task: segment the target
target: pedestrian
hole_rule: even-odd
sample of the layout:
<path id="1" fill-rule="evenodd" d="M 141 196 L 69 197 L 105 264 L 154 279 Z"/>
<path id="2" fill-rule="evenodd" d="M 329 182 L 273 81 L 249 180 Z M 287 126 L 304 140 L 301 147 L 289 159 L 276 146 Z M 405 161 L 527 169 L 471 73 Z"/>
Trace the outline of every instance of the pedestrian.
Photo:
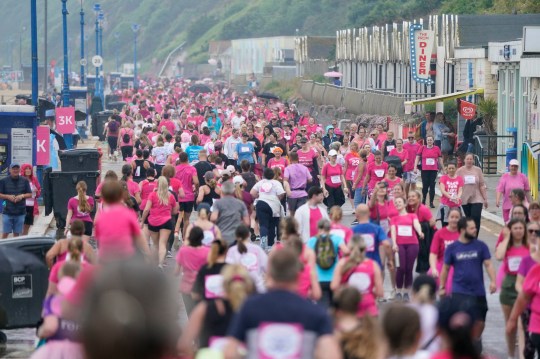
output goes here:
<path id="1" fill-rule="evenodd" d="M 198 161 L 192 166 L 196 169 L 199 182 L 201 184 L 205 182 L 204 179 L 205 174 L 209 171 L 211 172 L 215 170 L 215 165 L 211 164 L 208 160 L 208 156 L 206 150 L 205 151 L 204 149 L 199 151 L 198 156 Z M 188 157 L 189 159 L 189 154 Z"/>
<path id="2" fill-rule="evenodd" d="M 299 159 L 298 152 L 292 151 L 289 155 L 290 164 L 285 169 L 283 178 L 284 182 L 284 188 L 286 192 L 289 215 L 294 217 L 297 209 L 306 203 L 308 194 L 306 191 L 308 184 L 312 181 L 312 177 L 307 167 L 299 163 Z"/>
<path id="3" fill-rule="evenodd" d="M 529 215 L 529 222 L 532 223 L 540 223 L 540 204 L 538 201 L 534 201 L 529 204 L 529 209 L 528 207 Z"/>
<path id="4" fill-rule="evenodd" d="M 203 245 L 210 247 L 214 240 L 221 238 L 221 232 L 217 225 L 210 221 L 211 208 L 208 204 L 203 202 L 197 206 L 197 218 L 193 222 L 188 225 L 186 232 L 186 237 L 189 237 L 189 233 L 192 228 L 196 226 L 202 229 L 204 233 Z"/>
<path id="5" fill-rule="evenodd" d="M 391 151 L 395 149 L 397 144 L 396 139 L 394 139 L 394 132 L 392 131 L 388 131 L 387 134 L 387 138 L 382 142 L 381 149 L 384 158 L 388 157 Z"/>
<path id="6" fill-rule="evenodd" d="M 398 214 L 394 204 L 394 201 L 389 199 L 389 191 L 387 182 L 381 181 L 374 188 L 368 204 L 370 211 L 370 218 L 371 222 L 381 226 L 381 227 L 385 233 L 390 233 L 390 219 Z"/>
<path id="7" fill-rule="evenodd" d="M 423 205 L 426 202 L 428 191 L 430 196 L 430 207 L 435 208 L 433 201 L 435 197 L 435 184 L 439 170 L 439 169 L 443 170 L 442 155 L 439 147 L 435 146 L 433 136 L 428 135 L 426 139 L 426 145 L 421 147 L 420 148 L 417 153 L 414 166 L 416 174 L 419 171 L 418 166 L 420 164 L 422 183 L 422 191 Z"/>
<path id="8" fill-rule="evenodd" d="M 395 165 L 394 164 L 390 164 L 389 163 L 387 172 L 385 178 L 380 182 L 384 182 L 387 184 L 388 192 L 388 198 L 389 200 L 393 200 L 394 196 L 393 195 L 393 189 L 399 184 L 403 183 L 403 180 L 399 177 L 397 175 L 397 169 Z"/>
<path id="9" fill-rule="evenodd" d="M 152 167 L 149 161 L 143 158 L 143 151 L 138 148 L 135 152 L 135 159 L 131 163 L 132 168 L 133 172 L 133 181 L 139 183 L 146 179 L 146 174 L 149 168 L 153 168 Z"/>
<path id="10" fill-rule="evenodd" d="M 525 174 L 518 172 L 519 168 L 519 163 L 516 159 L 509 161 L 509 172 L 503 174 L 498 183 L 496 191 L 496 206 L 500 208 L 502 196 L 502 200 L 503 218 L 506 223 L 510 218 L 510 210 L 512 206 L 510 195 L 513 189 L 522 189 L 525 193 L 527 199 L 530 204 L 532 201 L 530 191 L 530 187 L 528 179 Z"/>
<path id="11" fill-rule="evenodd" d="M 107 140 L 109 147 L 109 160 L 114 159 L 114 161 L 117 161 L 117 150 L 120 125 L 118 115 L 114 114 L 109 117 L 108 121 L 105 125 L 103 135 Z"/>
<path id="12" fill-rule="evenodd" d="M 185 150 L 188 156 L 188 160 L 190 164 L 192 164 L 196 163 L 199 159 L 199 153 L 204 150 L 204 147 L 200 145 L 200 139 L 198 135 L 194 134 L 192 135 L 191 136 L 191 140 L 189 145 Z"/>
<path id="13" fill-rule="evenodd" d="M 141 204 L 141 197 L 140 188 L 139 184 L 134 181 L 133 178 L 133 167 L 128 164 L 124 164 L 121 169 L 122 175 L 121 181 L 122 181 L 126 182 L 128 190 L 130 196 L 135 198 L 137 204 Z"/>
<path id="14" fill-rule="evenodd" d="M 236 358 L 240 346 L 244 345 L 247 352 L 247 357 L 283 357 L 287 355 L 291 357 L 302 357 L 302 352 L 307 357 L 342 358 L 339 346 L 332 334 L 332 326 L 330 318 L 324 309 L 310 302 L 296 294 L 301 265 L 296 253 L 289 249 L 282 249 L 270 256 L 268 273 L 270 286 L 268 293 L 253 296 L 247 299 L 239 312 L 235 315 L 228 331 L 227 343 L 224 355 L 225 359 Z M 253 335 L 260 339 L 255 341 Z M 302 338 L 313 338 L 306 341 Z"/>
<path id="15" fill-rule="evenodd" d="M 217 185 L 217 181 L 216 181 L 214 172 L 209 171 L 205 173 L 204 178 L 203 184 L 199 187 L 198 195 L 196 201 L 197 204 L 204 203 L 208 204 L 212 208 L 214 201 L 218 200 L 221 196 L 221 189 Z"/>
<path id="16" fill-rule="evenodd" d="M 23 232 L 23 228 L 26 215 L 26 199 L 32 198 L 32 191 L 29 180 L 20 174 L 21 168 L 18 163 L 13 163 L 9 165 L 9 176 L 0 179 L 0 199 L 4 200 L 2 218 L 3 222 L 2 239 L 6 239 L 12 232 L 15 238 Z"/>
<path id="17" fill-rule="evenodd" d="M 179 163 L 175 169 L 175 178 L 180 180 L 184 195 L 184 196 L 178 199 L 180 215 L 175 227 L 175 234 L 180 232 L 181 227 L 182 225 L 182 239 L 186 238 L 186 231 L 189 221 L 190 216 L 194 208 L 195 200 L 195 193 L 197 193 L 199 184 L 198 179 L 197 172 L 195 168 L 189 164 L 189 159 L 187 153 L 184 152 L 179 155 Z"/>
<path id="18" fill-rule="evenodd" d="M 309 299 L 313 301 L 317 301 L 321 299 L 322 293 L 314 263 L 311 257 L 312 252 L 301 240 L 299 236 L 294 235 L 289 237 L 285 242 L 279 242 L 284 244 L 280 248 L 291 248 L 297 255 L 301 262 L 301 271 L 298 280 L 298 288 L 297 293 L 301 296 Z"/>
<path id="19" fill-rule="evenodd" d="M 404 140 L 399 138 L 394 141 L 396 141 L 395 148 L 389 151 L 389 156 L 394 156 L 399 158 L 401 167 L 401 171 L 398 171 L 398 176 L 402 178 L 406 181 L 406 175 L 405 175 L 410 156 L 409 155 L 409 151 L 404 148 Z M 414 157 L 412 160 L 414 161 Z"/>
<path id="20" fill-rule="evenodd" d="M 71 235 L 65 238 L 57 240 L 51 248 L 47 252 L 45 256 L 45 260 L 48 268 L 52 268 L 53 264 L 65 260 L 67 256 L 68 250 L 68 246 L 70 241 L 75 238 L 82 238 L 85 228 L 83 221 L 79 220 L 74 220 L 70 227 Z M 82 252 L 87 262 L 92 263 L 96 263 L 96 258 L 94 250 L 90 244 L 86 241 L 83 241 L 83 247 Z"/>
<path id="21" fill-rule="evenodd" d="M 374 160 L 372 163 L 368 163 L 366 170 L 366 175 L 363 182 L 363 190 L 362 194 L 370 197 L 377 183 L 381 181 L 385 178 L 388 168 L 388 163 L 384 162 L 380 151 L 375 151 L 373 155 L 374 155 Z"/>
<path id="22" fill-rule="evenodd" d="M 355 208 L 362 203 L 366 203 L 367 191 L 367 187 L 368 186 L 364 187 L 364 181 L 367 174 L 368 157 L 369 151 L 365 149 L 361 149 L 359 153 L 360 157 L 359 163 L 353 174 L 353 180 L 352 187 L 354 191 L 354 201 L 353 208 Z"/>
<path id="23" fill-rule="evenodd" d="M 451 208 L 461 208 L 462 200 L 461 201 L 464 183 L 464 179 L 456 174 L 456 163 L 453 161 L 448 161 L 446 168 L 446 174 L 441 177 L 439 181 L 439 188 L 441 192 L 440 204 L 438 214 L 443 227 L 447 225 L 448 221 L 448 213 Z"/>
<path id="24" fill-rule="evenodd" d="M 93 222 L 91 214 L 94 209 L 94 201 L 93 197 L 87 195 L 87 184 L 83 181 L 79 181 L 76 186 L 77 195 L 68 199 L 66 222 L 67 223 L 64 235 L 68 235 L 71 225 L 75 220 L 79 220 L 83 221 L 85 228 L 83 238 L 84 241 L 88 241 L 92 235 L 93 229 Z"/>
<path id="25" fill-rule="evenodd" d="M 326 199 L 326 204 L 329 209 L 335 205 L 341 207 L 345 202 L 345 195 L 348 195 L 348 189 L 346 185 L 345 174 L 341 165 L 336 163 L 337 155 L 337 151 L 331 149 L 328 154 L 329 162 L 324 165 L 321 174 L 321 179 L 324 184 L 324 195 Z"/>
<path id="26" fill-rule="evenodd" d="M 350 227 L 345 225 L 341 223 L 343 218 L 343 211 L 341 207 L 337 206 L 332 206 L 334 207 L 330 208 L 329 216 L 331 220 L 331 233 L 343 239 L 344 243 L 348 244 L 353 234 L 353 232 Z"/>
<path id="27" fill-rule="evenodd" d="M 305 166 L 308 170 L 311 175 L 312 179 L 311 186 L 319 186 L 320 182 L 318 177 L 319 171 L 319 161 L 318 163 L 319 156 L 318 152 L 313 148 L 309 145 L 307 138 L 303 137 L 300 140 L 301 148 L 296 151 L 298 155 L 298 163 Z"/>
<path id="28" fill-rule="evenodd" d="M 141 217 L 141 228 L 144 227 L 145 220 L 148 216 L 148 229 L 150 233 L 150 237 L 153 243 L 154 256 L 157 260 L 158 265 L 161 269 L 165 264 L 165 257 L 167 253 L 167 242 L 173 226 L 172 217 L 178 213 L 178 204 L 174 197 L 169 191 L 169 184 L 166 178 L 163 176 L 158 179 L 158 184 L 156 190 L 150 193 Z"/>
<path id="29" fill-rule="evenodd" d="M 403 358 L 418 359 L 425 359 L 429 358 L 429 354 L 420 349 L 421 329 L 421 324 L 419 315 L 415 309 L 408 306 L 404 306 L 400 304 L 392 304 L 385 312 L 382 321 L 382 326 L 388 347 L 387 359 L 399 359 Z"/>
<path id="30" fill-rule="evenodd" d="M 416 310 L 420 317 L 421 329 L 421 336 L 419 344 L 419 348 L 432 354 L 441 349 L 441 340 L 437 326 L 439 313 L 435 304 L 436 302 L 437 287 L 434 277 L 425 274 L 421 274 L 413 281 L 411 301 L 411 306 Z"/>
<path id="31" fill-rule="evenodd" d="M 300 233 L 302 240 L 306 243 L 308 239 L 318 234 L 318 222 L 322 219 L 329 219 L 327 209 L 323 204 L 324 195 L 323 194 L 323 190 L 318 186 L 316 187 L 311 187 L 308 192 L 308 198 L 307 202 L 298 208 L 293 216 L 297 220 Z"/>
<path id="32" fill-rule="evenodd" d="M 32 196 L 25 199 L 26 209 L 26 214 L 24 222 L 23 230 L 22 234 L 27 235 L 31 226 L 34 224 L 34 220 L 39 214 L 38 199 L 41 194 L 41 187 L 38 180 L 36 176 L 34 176 L 32 165 L 28 164 L 23 164 L 21 167 L 22 176 L 28 179 L 32 193 Z"/>
<path id="33" fill-rule="evenodd" d="M 467 153 L 464 158 L 464 166 L 460 167 L 456 172 L 456 175 L 462 177 L 464 181 L 463 189 L 461 198 L 462 202 L 462 208 L 465 216 L 473 218 L 476 224 L 478 234 L 480 230 L 482 208 L 487 209 L 488 207 L 488 202 L 485 179 L 484 178 L 482 169 L 474 165 L 475 162 L 473 153 Z"/>
<path id="34" fill-rule="evenodd" d="M 204 231 L 199 227 L 193 227 L 190 232 L 189 236 L 186 240 L 184 245 L 180 248 L 176 256 L 177 267 L 176 265 L 175 275 L 179 275 L 182 274 L 180 286 L 180 290 L 187 315 L 190 316 L 195 304 L 191 295 L 192 288 L 199 270 L 207 261 L 208 254 L 210 249 L 202 244 L 204 237 Z"/>
<path id="35" fill-rule="evenodd" d="M 416 269 L 416 273 L 424 273 L 428 271 L 429 267 L 429 254 L 433 236 L 436 230 L 436 222 L 429 208 L 425 205 L 421 203 L 422 195 L 418 190 L 410 190 L 407 202 L 407 212 L 416 214 L 424 234 L 424 238 L 420 243 Z"/>
<path id="36" fill-rule="evenodd" d="M 164 139 L 162 135 L 158 135 L 155 147 L 153 147 L 151 154 L 154 160 L 154 167 L 156 171 L 157 177 L 161 176 L 161 172 L 162 168 L 166 165 L 167 157 L 171 154 L 168 149 L 168 148 L 164 146 Z"/>
<path id="37" fill-rule="evenodd" d="M 460 234 L 457 227 L 458 222 L 461 217 L 461 211 L 455 207 L 449 210 L 448 217 L 448 225 L 436 231 L 431 242 L 429 258 L 430 269 L 428 273 L 435 278 L 437 282 L 437 287 L 439 284 L 439 280 L 444 262 L 444 256 L 446 248 L 452 243 L 459 239 Z M 450 267 L 446 282 L 444 285 L 446 289 L 446 292 L 449 296 L 452 292 L 453 267 Z"/>
<path id="38" fill-rule="evenodd" d="M 121 149 L 122 159 L 124 162 L 128 158 L 133 157 L 133 148 L 134 144 L 133 141 L 134 137 L 134 133 L 131 123 L 127 120 L 123 120 L 123 123 L 119 131 L 118 142 L 117 146 Z"/>
<path id="39" fill-rule="evenodd" d="M 409 292 L 412 285 L 413 273 L 413 267 L 418 255 L 419 249 L 419 239 L 423 241 L 424 237 L 417 215 L 406 212 L 405 201 L 401 198 L 396 198 L 394 202 L 398 215 L 393 218 L 391 224 L 390 231 L 393 244 L 393 251 L 398 254 L 399 262 L 397 266 L 396 277 L 397 290 L 396 299 L 399 300 L 410 301 Z"/>
<path id="40" fill-rule="evenodd" d="M 489 250 L 486 244 L 477 238 L 476 226 L 474 221 L 470 218 L 462 217 L 458 222 L 459 239 L 446 248 L 444 256 L 444 263 L 440 278 L 439 295 L 443 297 L 446 293 L 446 289 L 445 285 L 450 267 L 454 267 L 454 273 L 452 285 L 452 299 L 472 308 L 477 322 L 477 330 L 474 339 L 481 353 L 481 336 L 485 326 L 485 322 L 488 309 L 483 276 L 483 267 L 485 267 L 490 279 L 489 291 L 493 294 L 496 290 L 496 281 L 495 270 L 492 264 Z"/>
<path id="41" fill-rule="evenodd" d="M 238 144 L 242 142 L 242 140 L 240 137 L 240 133 L 238 129 L 232 129 L 232 135 L 225 140 L 224 147 L 224 153 L 227 157 L 228 158 L 227 165 L 231 165 L 235 166 L 237 162 L 235 158 L 236 149 Z"/>
<path id="42" fill-rule="evenodd" d="M 250 219 L 245 203 L 235 197 L 235 186 L 232 181 L 226 181 L 221 184 L 222 198 L 214 202 L 213 209 L 210 220 L 215 223 L 221 231 L 223 239 L 230 245 L 236 240 L 235 233 L 237 228 L 242 224 L 249 226 L 250 224 Z"/>
<path id="43" fill-rule="evenodd" d="M 416 190 L 416 184 L 418 175 L 416 171 L 415 162 L 417 154 L 420 148 L 420 144 L 416 141 L 414 132 L 409 132 L 407 137 L 408 141 L 403 144 L 403 148 L 407 153 L 407 163 L 404 165 L 403 170 L 404 173 L 403 178 L 405 181 L 406 186 L 405 189 L 408 196 L 409 189 Z"/>
<path id="44" fill-rule="evenodd" d="M 257 219 L 260 229 L 260 235 L 261 247 L 265 250 L 273 246 L 277 232 L 280 218 L 284 217 L 284 209 L 280 202 L 286 193 L 280 182 L 274 179 L 274 171 L 267 167 L 264 171 L 262 180 L 256 183 L 250 192 L 251 196 L 256 200 L 255 206 Z"/>
<path id="45" fill-rule="evenodd" d="M 204 347 L 220 352 L 222 351 L 228 328 L 234 316 L 240 309 L 245 300 L 255 293 L 255 288 L 247 270 L 242 265 L 229 265 L 224 267 L 220 275 L 222 287 L 222 296 L 206 301 L 199 303 L 194 309 L 179 343 L 179 349 L 183 356 L 193 357 L 198 348 L 198 355 L 205 355 Z M 193 343 L 197 343 L 196 347 Z"/>
<path id="46" fill-rule="evenodd" d="M 339 260 L 334 271 L 330 287 L 333 292 L 337 291 L 341 286 L 346 285 L 356 288 L 361 294 L 361 300 L 358 306 L 357 315 L 361 317 L 368 315 L 376 317 L 378 315 L 378 311 L 376 302 L 377 298 L 384 298 L 383 280 L 380 267 L 376 262 L 366 257 L 366 252 L 367 246 L 361 235 L 354 235 L 348 244 L 349 254 L 347 257 Z"/>
<path id="47" fill-rule="evenodd" d="M 283 151 L 281 147 L 276 146 L 272 151 L 274 157 L 269 160 L 268 163 L 267 167 L 272 169 L 276 168 L 280 169 L 283 174 L 285 170 L 285 168 L 289 165 L 288 160 L 284 157 L 282 157 Z"/>
<path id="48" fill-rule="evenodd" d="M 197 303 L 203 300 L 210 300 L 223 297 L 224 293 L 222 283 L 223 285 L 223 276 L 221 273 L 223 269 L 227 266 L 226 259 L 227 252 L 229 247 L 226 242 L 221 239 L 214 239 L 209 245 L 210 249 L 208 255 L 206 264 L 201 267 L 198 272 L 193 285 L 191 293 L 192 299 Z"/>
<path id="49" fill-rule="evenodd" d="M 497 260 L 503 261 L 503 277 L 499 299 L 504 316 L 505 321 L 508 321 L 517 297 L 516 283 L 518 271 L 522 260 L 529 255 L 527 236 L 527 229 L 525 221 L 518 219 L 511 219 L 503 230 L 504 236 L 502 241 L 497 243 L 495 255 Z M 516 331 L 506 334 L 507 351 L 509 357 L 514 357 L 516 344 Z"/>

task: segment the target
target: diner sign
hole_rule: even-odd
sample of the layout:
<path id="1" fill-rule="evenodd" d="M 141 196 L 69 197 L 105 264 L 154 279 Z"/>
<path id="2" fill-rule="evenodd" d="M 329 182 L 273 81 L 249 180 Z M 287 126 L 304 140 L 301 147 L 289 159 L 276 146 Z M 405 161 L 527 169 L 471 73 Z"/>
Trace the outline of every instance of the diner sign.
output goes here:
<path id="1" fill-rule="evenodd" d="M 434 37 L 435 35 L 433 30 L 424 30 L 422 24 L 412 24 L 410 28 L 410 47 L 412 76 L 415 81 L 426 84 L 433 84 L 430 73 L 430 64 L 433 47 Z"/>

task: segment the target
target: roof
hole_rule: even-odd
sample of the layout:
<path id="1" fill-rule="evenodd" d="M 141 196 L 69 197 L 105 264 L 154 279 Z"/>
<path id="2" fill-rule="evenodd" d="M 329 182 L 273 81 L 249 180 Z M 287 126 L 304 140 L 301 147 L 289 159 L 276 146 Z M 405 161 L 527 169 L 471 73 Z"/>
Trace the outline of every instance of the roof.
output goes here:
<path id="1" fill-rule="evenodd" d="M 540 25 L 540 14 L 519 14 L 517 15 L 459 15 L 458 19 L 459 37 L 459 47 L 487 47 L 489 42 L 502 42 L 516 40 L 522 38 L 523 34 L 523 27 L 529 25 Z"/>
<path id="2" fill-rule="evenodd" d="M 307 38 L 308 44 L 307 42 L 308 58 L 313 60 L 328 59 L 331 57 L 331 53 L 332 49 L 336 46 L 336 37 L 311 37 L 311 36 Z"/>

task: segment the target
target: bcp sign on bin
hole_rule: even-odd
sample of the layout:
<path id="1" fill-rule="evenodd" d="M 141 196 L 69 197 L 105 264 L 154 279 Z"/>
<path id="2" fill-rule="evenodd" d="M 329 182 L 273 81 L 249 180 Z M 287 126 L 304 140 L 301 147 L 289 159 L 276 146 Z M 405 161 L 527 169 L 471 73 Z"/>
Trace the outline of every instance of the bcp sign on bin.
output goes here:
<path id="1" fill-rule="evenodd" d="M 56 109 L 56 130 L 61 134 L 72 134 L 75 130 L 75 107 L 60 107 Z"/>

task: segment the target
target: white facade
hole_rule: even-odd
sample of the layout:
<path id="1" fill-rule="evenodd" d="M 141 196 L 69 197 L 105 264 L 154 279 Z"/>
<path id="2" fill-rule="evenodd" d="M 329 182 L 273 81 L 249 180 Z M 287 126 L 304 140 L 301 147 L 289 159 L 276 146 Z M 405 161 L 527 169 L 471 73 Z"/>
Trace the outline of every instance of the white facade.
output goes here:
<path id="1" fill-rule="evenodd" d="M 293 50 L 295 47 L 295 36 L 284 36 L 280 37 L 255 38 L 231 40 L 231 59 L 230 66 L 232 76 L 238 76 L 254 74 L 262 76 L 265 63 L 270 62 L 279 62 L 282 57 L 283 50 Z"/>

